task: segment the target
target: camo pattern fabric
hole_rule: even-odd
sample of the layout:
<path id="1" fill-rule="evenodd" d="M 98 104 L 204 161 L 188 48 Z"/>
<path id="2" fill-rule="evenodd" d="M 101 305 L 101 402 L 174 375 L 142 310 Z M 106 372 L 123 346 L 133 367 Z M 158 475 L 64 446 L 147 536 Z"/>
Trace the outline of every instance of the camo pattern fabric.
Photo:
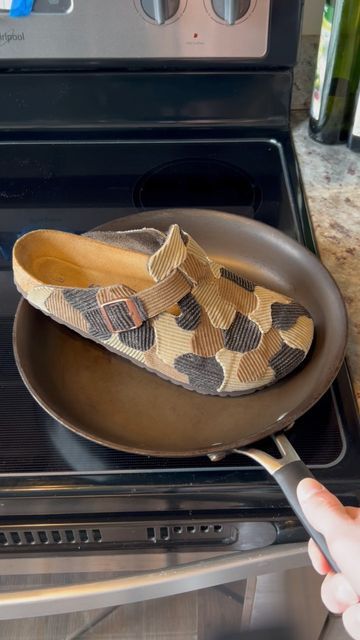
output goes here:
<path id="1" fill-rule="evenodd" d="M 136 292 L 122 283 L 109 287 L 80 289 L 45 286 L 35 287 L 27 297 L 30 302 L 55 318 L 88 337 L 173 381 L 204 394 L 233 394 L 250 392 L 273 383 L 291 373 L 305 358 L 312 343 L 314 328 L 313 321 L 305 308 L 284 295 L 271 291 L 210 260 L 199 245 L 176 225 L 171 225 L 162 245 L 148 259 L 148 270 L 155 284 L 145 291 Z"/>

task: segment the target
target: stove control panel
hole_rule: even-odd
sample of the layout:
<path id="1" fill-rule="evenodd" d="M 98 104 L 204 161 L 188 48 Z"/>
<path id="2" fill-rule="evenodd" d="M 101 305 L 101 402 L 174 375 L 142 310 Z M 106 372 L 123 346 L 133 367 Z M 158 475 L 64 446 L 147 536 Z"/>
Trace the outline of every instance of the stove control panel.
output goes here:
<path id="1" fill-rule="evenodd" d="M 270 7 L 273 0 L 106 0 L 36 0 L 30 16 L 12 19 L 9 14 L 10 0 L 0 0 L 0 66 L 9 61 L 24 60 L 28 61 L 57 60 L 85 61 L 90 60 L 147 60 L 230 59 L 255 61 L 264 57 L 268 51 Z"/>

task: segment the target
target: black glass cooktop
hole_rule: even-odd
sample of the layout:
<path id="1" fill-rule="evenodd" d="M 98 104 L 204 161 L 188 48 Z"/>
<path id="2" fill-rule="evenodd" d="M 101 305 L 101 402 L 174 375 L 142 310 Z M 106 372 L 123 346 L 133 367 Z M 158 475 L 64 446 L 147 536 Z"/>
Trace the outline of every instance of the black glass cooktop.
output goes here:
<path id="1" fill-rule="evenodd" d="M 106 481 L 107 474 L 121 484 L 124 474 L 147 475 L 148 482 L 156 483 L 158 474 L 170 474 L 173 482 L 180 482 L 189 472 L 200 481 L 206 476 L 208 482 L 216 482 L 229 471 L 233 480 L 241 475 L 248 483 L 264 477 L 264 472 L 243 457 L 231 455 L 215 465 L 206 458 L 186 459 L 157 459 L 117 452 L 90 442 L 72 433 L 49 417 L 31 397 L 21 381 L 13 359 L 11 338 L 13 318 L 18 299 L 12 280 L 10 260 L 12 245 L 21 234 L 36 228 L 54 228 L 80 233 L 112 219 L 148 209 L 176 207 L 211 208 L 254 218 L 277 228 L 313 249 L 313 241 L 290 140 L 227 138 L 223 139 L 155 140 L 71 142 L 61 141 L 16 144 L 0 143 L 0 382 L 0 480 L 25 477 L 41 479 L 54 475 L 66 478 L 78 476 Z M 324 478 L 345 480 L 354 476 L 359 448 L 359 433 L 353 397 L 344 369 L 336 382 L 316 406 L 298 420 L 288 436 L 305 462 Z"/>

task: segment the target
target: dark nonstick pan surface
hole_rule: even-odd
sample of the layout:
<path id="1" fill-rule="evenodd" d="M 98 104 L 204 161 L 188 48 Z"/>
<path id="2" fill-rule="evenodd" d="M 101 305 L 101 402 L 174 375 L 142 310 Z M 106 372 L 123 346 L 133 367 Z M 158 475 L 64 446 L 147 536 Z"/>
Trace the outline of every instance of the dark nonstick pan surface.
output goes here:
<path id="1" fill-rule="evenodd" d="M 305 306 L 314 318 L 316 335 L 313 347 L 304 364 L 290 376 L 270 387 L 246 396 L 221 398 L 200 395 L 165 381 L 51 320 L 24 301 L 20 302 L 16 315 L 14 329 L 14 352 L 20 372 L 29 390 L 46 411 L 68 428 L 85 437 L 112 448 L 154 456 L 195 456 L 236 449 L 283 429 L 311 407 L 330 386 L 343 361 L 347 335 L 347 319 L 343 301 L 334 280 L 312 253 L 277 230 L 252 220 L 220 212 L 190 209 L 146 212 L 119 219 L 100 228 L 107 230 L 122 230 L 149 226 L 165 230 L 175 221 L 202 246 L 212 258 L 260 284 L 290 296 Z"/>

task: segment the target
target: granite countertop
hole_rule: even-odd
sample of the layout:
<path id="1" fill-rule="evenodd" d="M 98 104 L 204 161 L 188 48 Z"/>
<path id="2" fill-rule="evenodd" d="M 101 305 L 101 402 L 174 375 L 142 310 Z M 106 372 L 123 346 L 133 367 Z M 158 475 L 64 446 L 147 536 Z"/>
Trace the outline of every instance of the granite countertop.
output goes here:
<path id="1" fill-rule="evenodd" d="M 351 151 L 345 146 L 327 146 L 314 142 L 308 135 L 307 111 L 294 111 L 292 119 L 293 134 L 312 222 L 321 259 L 336 281 L 343 295 L 347 308 L 349 320 L 349 338 L 347 352 L 347 360 L 357 401 L 360 409 L 360 203 L 360 155 Z"/>

